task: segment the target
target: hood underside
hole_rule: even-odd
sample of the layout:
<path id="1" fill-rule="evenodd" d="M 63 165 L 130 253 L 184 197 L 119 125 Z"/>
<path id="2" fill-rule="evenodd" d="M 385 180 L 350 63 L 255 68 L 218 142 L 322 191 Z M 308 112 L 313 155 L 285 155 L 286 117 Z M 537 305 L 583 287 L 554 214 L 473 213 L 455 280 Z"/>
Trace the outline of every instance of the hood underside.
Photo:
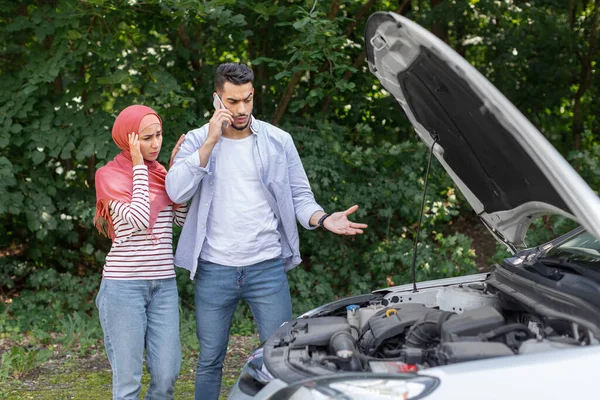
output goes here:
<path id="1" fill-rule="evenodd" d="M 419 136 L 433 150 L 436 157 L 451 176 L 475 211 L 495 236 L 513 249 L 525 247 L 525 234 L 533 218 L 545 214 L 560 214 L 576 220 L 595 236 L 600 238 L 600 201 L 597 196 L 565 160 L 533 125 L 490 83 L 473 67 L 437 37 L 408 19 L 392 13 L 376 13 L 368 20 L 365 37 L 367 59 L 372 72 L 401 105 Z"/>

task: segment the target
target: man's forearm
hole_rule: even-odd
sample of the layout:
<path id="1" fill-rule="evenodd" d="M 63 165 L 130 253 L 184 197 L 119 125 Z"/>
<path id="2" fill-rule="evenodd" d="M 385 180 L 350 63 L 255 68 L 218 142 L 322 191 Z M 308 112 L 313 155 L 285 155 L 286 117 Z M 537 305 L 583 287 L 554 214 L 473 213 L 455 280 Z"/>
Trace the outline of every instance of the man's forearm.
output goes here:
<path id="1" fill-rule="evenodd" d="M 208 161 L 216 143 L 216 142 L 208 138 L 202 145 L 198 151 L 198 153 L 200 161 L 200 167 L 205 168 L 208 163 Z"/>

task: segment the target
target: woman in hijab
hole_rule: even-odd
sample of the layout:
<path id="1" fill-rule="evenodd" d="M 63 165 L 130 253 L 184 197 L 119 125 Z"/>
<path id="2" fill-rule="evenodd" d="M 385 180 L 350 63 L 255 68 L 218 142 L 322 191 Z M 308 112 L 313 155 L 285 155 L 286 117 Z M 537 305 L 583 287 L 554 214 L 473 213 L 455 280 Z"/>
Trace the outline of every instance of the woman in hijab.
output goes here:
<path id="1" fill-rule="evenodd" d="M 111 161 L 97 171 L 95 180 L 97 197 L 95 224 L 101 233 L 111 238 L 112 244 L 103 269 L 103 277 L 96 301 L 104 337 L 105 348 L 113 371 L 113 399 L 137 399 L 140 391 L 144 350 L 147 369 L 151 377 L 146 399 L 173 399 L 174 385 L 179 373 L 181 358 L 179 335 L 179 320 L 178 297 L 173 260 L 172 241 L 172 223 L 182 226 L 188 207 L 174 204 L 167 195 L 164 184 L 166 170 L 157 160 L 162 144 L 162 123 L 158 114 L 148 107 L 134 104 L 123 110 L 116 118 L 112 131 L 113 140 L 122 151 Z M 183 134 L 171 155 L 171 161 L 184 139 Z"/>

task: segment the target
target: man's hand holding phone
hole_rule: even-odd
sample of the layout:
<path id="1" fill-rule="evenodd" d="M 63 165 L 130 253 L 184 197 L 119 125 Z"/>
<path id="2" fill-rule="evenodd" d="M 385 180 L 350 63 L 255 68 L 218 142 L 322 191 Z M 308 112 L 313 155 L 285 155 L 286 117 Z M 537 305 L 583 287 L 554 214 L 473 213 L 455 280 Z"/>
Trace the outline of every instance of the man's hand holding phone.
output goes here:
<path id="1" fill-rule="evenodd" d="M 214 147 L 220 139 L 222 134 L 222 128 L 228 126 L 233 123 L 233 116 L 232 112 L 225 108 L 225 107 L 218 95 L 214 92 L 213 97 L 213 104 L 215 108 L 215 111 L 211 119 L 209 120 L 208 135 L 206 140 L 198 150 L 199 159 L 201 167 L 206 167 L 212 151 Z"/>
<path id="2" fill-rule="evenodd" d="M 218 94 L 214 93 L 213 96 L 213 106 L 215 107 L 215 111 L 212 117 L 209 122 L 209 130 L 208 137 L 214 140 L 215 143 L 220 139 L 222 127 L 226 128 L 233 123 L 233 117 L 232 112 L 226 109 Z"/>

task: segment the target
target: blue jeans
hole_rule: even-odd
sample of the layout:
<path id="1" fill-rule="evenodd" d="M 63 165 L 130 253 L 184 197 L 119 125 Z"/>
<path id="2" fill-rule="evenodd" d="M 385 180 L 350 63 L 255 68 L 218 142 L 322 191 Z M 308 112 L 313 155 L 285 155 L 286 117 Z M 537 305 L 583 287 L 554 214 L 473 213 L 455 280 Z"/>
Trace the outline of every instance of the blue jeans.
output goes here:
<path id="1" fill-rule="evenodd" d="M 195 281 L 195 303 L 196 331 L 200 346 L 200 354 L 197 367 L 195 386 L 195 400 L 217 400 L 220 392 L 223 360 L 226 354 L 233 314 L 240 299 L 247 300 L 257 324 L 261 341 L 266 340 L 282 323 L 291 319 L 292 308 L 288 283 L 282 259 L 275 259 L 248 266 L 240 267 L 224 266 L 200 260 Z"/>
<path id="2" fill-rule="evenodd" d="M 103 279 L 96 300 L 101 324 L 104 334 L 104 344 L 113 373 L 113 399 L 139 399 L 144 353 L 146 349 L 146 365 L 151 377 L 146 399 L 173 399 L 175 382 L 179 373 L 181 361 L 181 353 L 179 333 L 179 315 L 177 286 L 175 278 L 152 280 L 113 280 Z"/>

